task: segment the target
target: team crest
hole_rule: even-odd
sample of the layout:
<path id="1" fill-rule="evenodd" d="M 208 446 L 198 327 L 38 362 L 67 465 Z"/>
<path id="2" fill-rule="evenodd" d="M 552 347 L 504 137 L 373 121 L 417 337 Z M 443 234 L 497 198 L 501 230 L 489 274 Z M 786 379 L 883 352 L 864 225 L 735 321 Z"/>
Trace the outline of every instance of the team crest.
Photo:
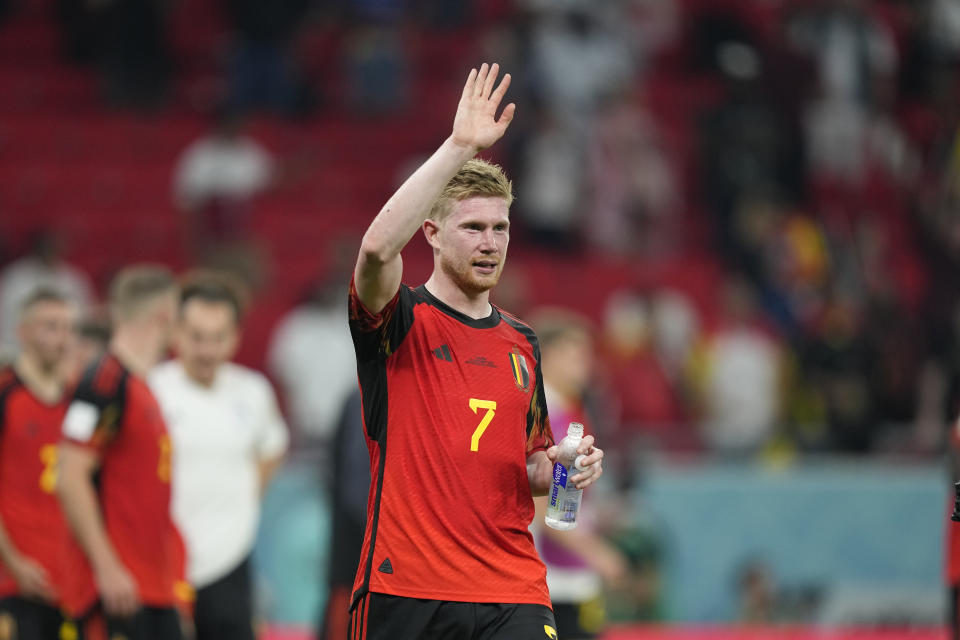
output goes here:
<path id="1" fill-rule="evenodd" d="M 520 352 L 516 344 L 509 356 L 511 367 L 515 382 L 518 388 L 525 392 L 529 392 L 530 380 L 530 375 L 526 359 Z"/>

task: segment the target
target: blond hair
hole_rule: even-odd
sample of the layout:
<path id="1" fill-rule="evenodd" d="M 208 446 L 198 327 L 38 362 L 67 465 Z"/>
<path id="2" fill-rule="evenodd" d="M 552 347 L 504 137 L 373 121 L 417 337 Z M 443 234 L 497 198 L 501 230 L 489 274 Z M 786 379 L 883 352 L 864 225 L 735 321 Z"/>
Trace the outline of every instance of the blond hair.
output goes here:
<path id="1" fill-rule="evenodd" d="M 470 159 L 447 184 L 433 205 L 428 218 L 438 223 L 442 222 L 449 214 L 452 209 L 453 203 L 473 197 L 493 197 L 505 199 L 508 208 L 513 200 L 512 183 L 506 176 L 503 170 L 500 166 L 481 159 Z"/>
<path id="2" fill-rule="evenodd" d="M 148 304 L 163 296 L 173 293 L 176 289 L 176 281 L 173 274 L 168 268 L 157 265 L 138 265 L 122 269 L 114 278 L 110 284 L 109 298 L 112 315 L 115 321 L 123 322 L 134 318 L 141 313 Z"/>

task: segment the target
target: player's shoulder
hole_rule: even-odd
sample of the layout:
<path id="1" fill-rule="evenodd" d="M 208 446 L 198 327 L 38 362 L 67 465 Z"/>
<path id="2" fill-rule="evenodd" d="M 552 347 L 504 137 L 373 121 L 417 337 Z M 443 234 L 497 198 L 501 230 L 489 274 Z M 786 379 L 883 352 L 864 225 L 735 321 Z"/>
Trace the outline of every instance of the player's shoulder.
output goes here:
<path id="1" fill-rule="evenodd" d="M 496 307 L 505 325 L 523 336 L 534 348 L 538 348 L 538 340 L 535 331 L 532 326 L 513 314 L 501 308 Z"/>
<path id="2" fill-rule="evenodd" d="M 113 354 L 106 353 L 87 367 L 80 379 L 74 391 L 74 399 L 96 403 L 111 401 L 124 392 L 130 372 Z"/>

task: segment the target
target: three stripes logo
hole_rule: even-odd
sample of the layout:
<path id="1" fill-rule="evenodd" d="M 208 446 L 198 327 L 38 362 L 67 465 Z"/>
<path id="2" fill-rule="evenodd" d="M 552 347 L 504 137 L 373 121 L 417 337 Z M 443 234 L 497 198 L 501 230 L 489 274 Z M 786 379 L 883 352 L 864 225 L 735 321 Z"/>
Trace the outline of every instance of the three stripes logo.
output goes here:
<path id="1" fill-rule="evenodd" d="M 450 350 L 448 345 L 444 344 L 440 347 L 432 350 L 433 353 L 438 359 L 449 362 L 452 362 L 452 358 Z"/>
<path id="2" fill-rule="evenodd" d="M 520 352 L 518 347 L 515 344 L 513 349 L 509 355 L 511 369 L 514 377 L 514 381 L 519 389 L 525 392 L 529 392 L 530 382 L 530 376 L 526 359 Z"/>

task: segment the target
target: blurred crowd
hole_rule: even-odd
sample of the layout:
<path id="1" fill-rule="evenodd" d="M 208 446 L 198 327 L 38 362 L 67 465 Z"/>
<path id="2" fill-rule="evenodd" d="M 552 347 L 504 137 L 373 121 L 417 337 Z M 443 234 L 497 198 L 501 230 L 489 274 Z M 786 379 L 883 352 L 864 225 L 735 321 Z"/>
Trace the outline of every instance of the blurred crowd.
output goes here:
<path id="1" fill-rule="evenodd" d="M 296 118 L 322 117 L 327 110 L 344 109 L 384 120 L 413 106 L 418 72 L 411 61 L 415 36 L 461 30 L 476 39 L 475 56 L 497 60 L 515 76 L 510 99 L 522 106 L 500 160 L 515 179 L 515 243 L 567 261 L 586 255 L 610 256 L 629 270 L 705 257 L 717 272 L 708 297 L 658 283 L 615 291 L 591 318 L 596 362 L 584 395 L 606 437 L 620 444 L 670 450 L 789 456 L 800 451 L 935 453 L 960 405 L 960 291 L 953 274 L 960 252 L 957 128 L 960 4 L 947 0 L 709 2 L 664 0 L 463 3 L 388 0 L 249 2 L 230 0 L 221 7 L 230 33 L 217 47 L 223 83 L 211 132 L 187 148 L 171 171 L 172 199 L 183 213 L 194 260 L 235 269 L 256 287 L 265 277 L 250 244 L 257 197 L 292 179 L 309 179 L 309 167 L 273 155 L 243 130 L 244 116 L 266 111 Z M 57 2 L 64 55 L 101 71 L 106 102 L 127 108 L 163 111 L 177 68 L 169 25 L 173 2 Z M 335 277 L 278 325 L 266 359 L 304 441 L 325 440 L 353 375 L 338 318 L 347 271 L 337 267 Z M 43 237 L 33 254 L 6 266 L 1 287 L 6 342 L 15 298 L 32 279 L 55 278 L 89 303 L 91 284 L 57 260 L 54 236 Z M 341 31 L 342 98 L 307 79 L 310 64 L 297 44 L 330 25 Z M 320 346 L 343 366 L 343 380 L 309 362 Z M 520 290 L 501 297 L 516 298 L 520 313 L 535 312 Z"/>
<path id="2" fill-rule="evenodd" d="M 235 270 L 253 289 L 269 287 L 251 256 L 252 218 L 259 194 L 310 175 L 300 160 L 275 157 L 243 129 L 244 117 L 266 112 L 298 122 L 342 108 L 380 122 L 418 105 L 412 36 L 460 30 L 476 41 L 471 60 L 495 60 L 515 78 L 509 94 L 519 113 L 498 159 L 515 180 L 515 246 L 566 263 L 599 254 L 626 269 L 706 260 L 716 271 L 707 296 L 664 284 L 619 289 L 590 317 L 561 308 L 538 308 L 512 289 L 494 300 L 516 299 L 520 314 L 546 335 L 543 366 L 561 413 L 586 420 L 610 452 L 618 489 L 632 486 L 638 452 L 711 453 L 736 459 L 758 455 L 782 462 L 812 452 L 937 456 L 960 409 L 960 182 L 960 3 L 955 0 L 520 0 L 488 3 L 397 0 L 226 0 L 220 4 L 230 31 L 224 42 L 209 45 L 220 57 L 216 123 L 170 167 L 171 198 L 185 218 L 192 259 Z M 274 327 L 262 364 L 278 386 L 297 448 L 325 451 L 348 416 L 357 380 L 346 322 L 346 294 L 355 247 L 331 247 L 324 278 Z M 176 3 L 162 0 L 57 0 L 64 56 L 99 71 L 106 105 L 163 114 L 178 72 L 167 19 Z M 38 234 L 28 254 L 7 262 L 0 273 L 0 343 L 13 353 L 19 304 L 37 286 L 59 287 L 87 312 L 83 330 L 103 343 L 105 328 L 92 278 L 65 260 L 63 238 L 53 230 Z M 633 563 L 629 575 L 611 566 L 593 568 L 631 595 L 612 601 L 625 619 L 658 618 L 655 534 L 616 528 L 628 518 L 597 517 L 610 525 L 619 563 Z M 334 89 L 311 82 L 300 43 L 316 30 L 341 30 L 342 86 Z M 748 568 L 742 578 L 744 592 L 766 591 L 763 569 Z M 17 12 L 17 2 L 0 2 L 0 16 Z M 764 596 L 744 616 L 763 616 Z"/>

